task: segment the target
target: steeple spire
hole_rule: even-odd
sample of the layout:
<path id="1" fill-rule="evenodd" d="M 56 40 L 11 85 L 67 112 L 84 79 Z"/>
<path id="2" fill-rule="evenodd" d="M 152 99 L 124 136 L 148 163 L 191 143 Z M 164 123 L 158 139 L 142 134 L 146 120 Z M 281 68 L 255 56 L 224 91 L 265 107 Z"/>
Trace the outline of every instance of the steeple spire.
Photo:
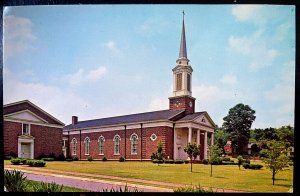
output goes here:
<path id="1" fill-rule="evenodd" d="M 182 14 L 183 12 L 183 17 L 182 30 L 181 37 L 180 48 L 179 55 L 179 59 L 182 58 L 186 58 L 187 60 L 187 56 L 186 43 L 185 31 L 184 16 L 185 14 L 183 10 Z"/>

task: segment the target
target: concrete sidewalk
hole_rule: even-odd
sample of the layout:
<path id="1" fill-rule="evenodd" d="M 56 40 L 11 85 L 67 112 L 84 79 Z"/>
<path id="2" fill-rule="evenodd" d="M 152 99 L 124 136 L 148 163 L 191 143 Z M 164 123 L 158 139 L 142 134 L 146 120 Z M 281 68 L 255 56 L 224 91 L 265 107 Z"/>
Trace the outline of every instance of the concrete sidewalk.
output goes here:
<path id="1" fill-rule="evenodd" d="M 128 187 L 135 187 L 139 190 L 143 189 L 144 192 L 173 192 L 173 188 L 188 186 L 188 184 L 182 184 L 156 181 L 139 179 L 111 176 L 95 174 L 82 173 L 76 172 L 72 172 L 56 170 L 42 168 L 38 168 L 30 167 L 26 165 L 25 166 L 21 165 L 15 166 L 17 165 L 6 165 L 5 168 L 8 169 L 15 169 L 23 171 L 24 173 L 28 173 L 37 175 L 52 176 L 68 179 L 80 180 L 84 181 L 102 183 L 106 184 L 110 186 L 123 186 L 123 187 L 127 184 Z M 231 192 L 233 193 L 238 192 L 246 192 L 244 191 L 233 190 L 218 188 L 211 189 L 215 192 Z M 163 186 L 169 188 L 162 188 L 156 186 Z M 203 187 L 204 189 L 209 190 L 209 188 Z M 142 184 L 148 184 L 146 185 L 140 185 Z M 65 186 L 70 186 L 69 184 Z M 75 186 L 79 188 L 81 187 Z M 95 191 L 94 189 L 91 191 Z"/>

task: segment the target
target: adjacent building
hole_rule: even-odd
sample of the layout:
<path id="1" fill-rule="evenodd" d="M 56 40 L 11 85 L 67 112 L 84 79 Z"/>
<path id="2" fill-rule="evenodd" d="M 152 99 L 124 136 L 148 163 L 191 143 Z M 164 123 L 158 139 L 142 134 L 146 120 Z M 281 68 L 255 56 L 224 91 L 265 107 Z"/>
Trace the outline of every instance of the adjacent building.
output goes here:
<path id="1" fill-rule="evenodd" d="M 4 147 L 4 155 L 13 155 L 24 158 L 29 158 L 33 159 L 37 158 L 42 155 L 48 155 L 53 154 L 57 156 L 62 153 L 62 131 L 65 124 L 60 121 L 28 100 L 23 100 L 23 101 L 7 104 L 3 106 L 4 126 L 3 125 Z"/>
<path id="2" fill-rule="evenodd" d="M 168 159 L 187 159 L 187 155 L 184 151 L 184 147 L 189 143 L 187 142 L 201 144 L 201 154 L 199 159 L 207 158 L 208 140 L 210 136 L 210 142 L 213 143 L 215 124 L 206 111 L 199 112 L 195 112 L 195 99 L 192 95 L 192 67 L 187 56 L 185 30 L 185 25 L 183 19 L 180 45 L 179 56 L 173 69 L 173 93 L 169 100 L 169 109 L 165 110 L 126 115 L 92 120 L 79 121 L 77 116 L 72 116 L 72 123 L 63 128 L 64 142 L 64 148 L 68 156 L 77 156 L 79 159 L 84 160 L 91 156 L 95 159 L 101 160 L 104 156 L 110 160 L 118 160 L 121 155 L 128 160 L 150 160 L 151 154 L 156 151 L 159 142 L 163 143 L 163 151 Z"/>

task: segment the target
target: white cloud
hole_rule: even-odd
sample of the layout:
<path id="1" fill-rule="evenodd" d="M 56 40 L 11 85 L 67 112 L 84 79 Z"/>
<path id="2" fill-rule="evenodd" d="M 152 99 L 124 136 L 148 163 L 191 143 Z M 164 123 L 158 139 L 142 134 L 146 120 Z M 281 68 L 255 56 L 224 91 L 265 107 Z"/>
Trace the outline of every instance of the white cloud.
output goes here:
<path id="1" fill-rule="evenodd" d="M 3 85 L 3 100 L 4 104 L 10 103 L 26 99 L 32 102 L 40 107 L 64 123 L 69 124 L 71 120 L 71 116 L 80 114 L 82 116 L 88 116 L 88 114 L 85 110 L 90 104 L 85 100 L 79 96 L 69 91 L 65 91 L 57 87 L 40 83 L 25 83 L 15 80 L 12 74 L 9 70 L 6 70 L 5 79 Z"/>
<path id="2" fill-rule="evenodd" d="M 150 103 L 148 108 L 147 111 L 151 111 L 164 110 L 169 108 L 169 100 L 166 98 L 157 98 L 153 99 Z"/>
<path id="3" fill-rule="evenodd" d="M 238 21 L 244 21 L 253 20 L 253 19 L 258 17 L 259 13 L 261 10 L 263 6 L 261 5 L 234 5 L 232 9 L 232 13 L 234 17 L 235 16 Z"/>
<path id="4" fill-rule="evenodd" d="M 28 19 L 11 15 L 9 16 L 4 16 L 4 27 L 3 25 L 4 32 L 3 36 L 4 44 L 4 55 L 7 57 L 13 56 L 14 54 L 23 52 L 33 48 L 32 44 L 37 38 L 33 35 L 32 30 L 32 22 Z"/>
<path id="5" fill-rule="evenodd" d="M 96 81 L 100 79 L 101 77 L 107 73 L 107 71 L 106 67 L 99 67 L 98 69 L 94 70 L 92 70 L 88 73 L 87 78 L 91 80 L 92 81 Z"/>
<path id="6" fill-rule="evenodd" d="M 118 55 L 122 54 L 121 50 L 117 47 L 117 44 L 113 41 L 109 41 L 105 43 L 104 42 L 104 46 L 114 53 L 114 54 Z"/>
<path id="7" fill-rule="evenodd" d="M 137 27 L 137 32 L 147 36 L 151 36 L 161 32 L 165 30 L 168 25 L 168 20 L 167 20 L 161 17 L 155 16 L 156 17 L 152 17 L 145 20 L 141 25 Z"/>
<path id="8" fill-rule="evenodd" d="M 248 66 L 253 69 L 257 69 L 269 66 L 273 63 L 274 59 L 278 56 L 278 51 L 272 48 L 268 48 L 266 45 L 265 40 L 262 36 L 263 32 L 264 31 L 260 29 L 250 36 L 248 38 L 247 36 L 241 37 L 230 36 L 229 40 L 229 50 L 232 50 L 245 56 L 249 58 L 249 62 Z"/>
<path id="9" fill-rule="evenodd" d="M 237 84 L 237 77 L 235 75 L 231 74 L 226 74 L 228 75 L 224 75 L 220 80 L 222 83 L 232 85 Z"/>
<path id="10" fill-rule="evenodd" d="M 284 23 L 278 26 L 276 30 L 275 39 L 277 41 L 282 41 L 288 38 L 289 38 L 290 34 L 289 36 L 289 31 L 292 27 L 292 25 L 291 24 L 287 22 L 288 23 Z"/>
<path id="11" fill-rule="evenodd" d="M 92 81 L 90 82 L 95 82 L 102 78 L 107 72 L 107 68 L 103 66 L 100 66 L 94 70 L 86 71 L 83 69 L 82 68 L 80 69 L 76 72 L 72 74 L 67 75 L 64 79 L 66 79 L 67 80 L 69 84 L 73 85 L 77 85 L 82 84 L 82 83 Z"/>

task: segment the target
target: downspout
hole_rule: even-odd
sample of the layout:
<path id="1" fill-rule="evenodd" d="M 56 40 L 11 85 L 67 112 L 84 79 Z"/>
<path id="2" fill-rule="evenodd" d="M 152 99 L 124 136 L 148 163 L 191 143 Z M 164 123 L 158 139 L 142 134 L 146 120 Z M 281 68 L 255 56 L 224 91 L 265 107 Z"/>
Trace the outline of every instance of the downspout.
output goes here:
<path id="1" fill-rule="evenodd" d="M 80 132 L 80 143 L 79 141 L 80 147 L 79 160 L 81 160 L 81 129 Z"/>
<path id="2" fill-rule="evenodd" d="M 175 128 L 175 123 L 173 123 L 172 134 L 172 145 L 173 143 L 172 150 L 172 157 L 173 155 L 172 159 L 174 160 L 175 156 L 174 153 L 174 149 L 175 145 L 174 142 Z"/>
<path id="3" fill-rule="evenodd" d="M 142 138 L 143 140 L 142 131 L 143 124 L 141 122 L 141 162 L 142 160 L 142 151 L 143 141 Z"/>
<path id="4" fill-rule="evenodd" d="M 125 129 L 124 131 L 125 133 L 125 154 L 124 157 L 126 161 L 126 147 L 127 149 L 126 142 L 126 125 L 124 125 Z"/>

